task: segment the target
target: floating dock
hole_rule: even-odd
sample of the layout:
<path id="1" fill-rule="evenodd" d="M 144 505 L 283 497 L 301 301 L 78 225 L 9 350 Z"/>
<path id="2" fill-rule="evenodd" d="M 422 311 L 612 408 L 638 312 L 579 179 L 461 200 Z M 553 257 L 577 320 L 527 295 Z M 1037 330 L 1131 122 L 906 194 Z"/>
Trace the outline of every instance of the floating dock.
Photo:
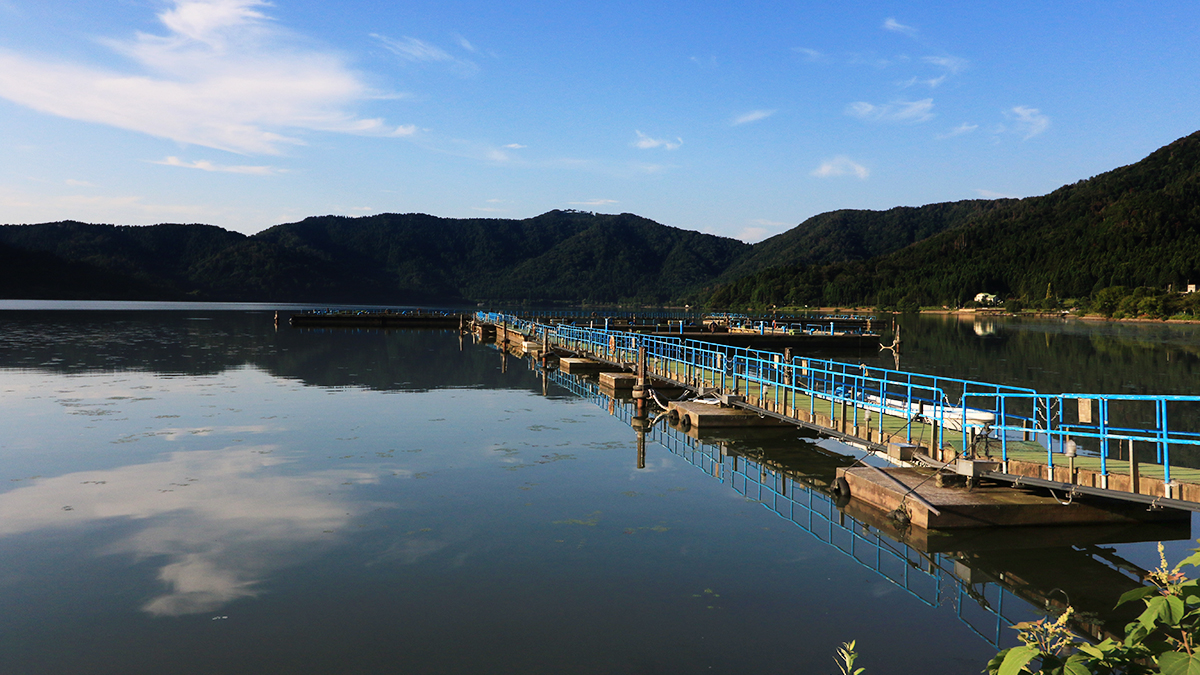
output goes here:
<path id="1" fill-rule="evenodd" d="M 1062 493 L 1055 496 L 1040 488 L 1011 486 L 1007 484 L 983 481 L 968 488 L 962 485 L 944 486 L 936 479 L 936 470 L 919 468 L 897 468 L 879 469 L 869 465 L 838 469 L 837 476 L 846 481 L 852 498 L 888 514 L 896 514 L 916 527 L 937 530 L 1034 525 L 1063 525 L 1190 521 L 1190 513 L 1173 509 L 1147 509 L 1141 505 L 1124 502 L 1102 501 Z"/>
<path id="2" fill-rule="evenodd" d="M 326 310 L 293 314 L 288 321 L 290 326 L 300 328 L 310 328 L 314 327 L 329 328 L 459 328 L 465 326 L 466 317 L 460 314 L 377 311 L 330 311 Z"/>
<path id="3" fill-rule="evenodd" d="M 1082 503 L 1099 499 L 1134 502 L 1138 508 L 1200 510 L 1200 430 L 1190 428 L 1200 416 L 1200 396 L 1073 394 L 1043 394 L 1030 389 L 879 368 L 814 357 L 702 341 L 699 334 L 656 335 L 589 327 L 543 324 L 508 316 L 477 313 L 476 326 L 501 325 L 498 331 L 518 333 L 559 352 L 606 363 L 621 371 L 637 368 L 646 376 L 701 393 L 717 393 L 742 413 L 740 424 L 780 422 L 801 426 L 872 452 L 904 467 L 917 460 L 933 467 L 963 460 L 982 461 L 971 479 L 1007 482 L 1016 493 L 1035 488 L 1060 494 L 1063 502 Z M 680 409 L 677 414 L 698 426 L 720 423 Z M 1023 516 L 997 516 L 991 520 L 1018 522 Z M 1078 520 L 1104 523 L 1109 516 L 1095 516 Z"/>

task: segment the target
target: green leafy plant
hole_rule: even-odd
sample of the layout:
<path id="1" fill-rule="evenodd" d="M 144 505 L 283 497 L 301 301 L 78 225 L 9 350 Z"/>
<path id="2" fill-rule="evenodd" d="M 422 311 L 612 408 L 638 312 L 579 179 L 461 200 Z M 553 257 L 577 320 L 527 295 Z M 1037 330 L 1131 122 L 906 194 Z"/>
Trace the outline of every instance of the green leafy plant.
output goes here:
<path id="1" fill-rule="evenodd" d="M 1159 543 L 1160 566 L 1146 576 L 1150 584 L 1130 591 L 1121 596 L 1116 606 L 1139 600 L 1147 606 L 1136 620 L 1126 625 L 1124 640 L 1108 638 L 1097 644 L 1089 644 L 1072 631 L 1068 625 L 1073 612 L 1069 606 L 1059 617 L 1015 624 L 1022 645 L 1001 651 L 988 664 L 986 671 L 989 675 L 1018 675 L 1022 673 L 1041 673 L 1057 675 L 1081 675 L 1122 673 L 1128 675 L 1200 675 L 1200 581 L 1188 578 L 1181 570 L 1184 566 L 1200 567 L 1200 551 L 1170 567 Z"/>
<path id="2" fill-rule="evenodd" d="M 843 644 L 837 651 L 837 664 L 842 675 L 859 675 L 864 672 L 865 668 L 861 667 L 855 669 L 854 664 L 858 656 L 855 647 L 855 641 L 852 640 Z"/>

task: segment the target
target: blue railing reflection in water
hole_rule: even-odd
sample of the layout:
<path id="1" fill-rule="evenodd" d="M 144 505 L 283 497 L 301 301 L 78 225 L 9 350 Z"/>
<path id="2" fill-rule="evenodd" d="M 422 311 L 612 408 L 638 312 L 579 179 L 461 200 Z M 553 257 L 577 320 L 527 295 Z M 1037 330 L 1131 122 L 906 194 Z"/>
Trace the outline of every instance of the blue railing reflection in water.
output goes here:
<path id="1" fill-rule="evenodd" d="M 1028 617 L 1007 616 L 1005 610 L 1031 613 L 1030 608 L 1010 591 L 994 583 L 970 583 L 955 574 L 956 560 L 940 553 L 925 553 L 888 537 L 871 526 L 843 513 L 828 494 L 774 468 L 744 456 L 726 462 L 720 446 L 702 442 L 660 422 L 646 430 L 646 440 L 656 443 L 744 497 L 755 501 L 825 544 L 832 546 L 929 607 L 943 607 L 952 602 L 957 618 L 988 643 L 998 648 L 1009 626 Z M 544 372 L 549 381 L 598 406 L 632 427 L 636 414 L 633 403 L 617 400 L 603 393 L 595 383 L 554 370 Z"/>

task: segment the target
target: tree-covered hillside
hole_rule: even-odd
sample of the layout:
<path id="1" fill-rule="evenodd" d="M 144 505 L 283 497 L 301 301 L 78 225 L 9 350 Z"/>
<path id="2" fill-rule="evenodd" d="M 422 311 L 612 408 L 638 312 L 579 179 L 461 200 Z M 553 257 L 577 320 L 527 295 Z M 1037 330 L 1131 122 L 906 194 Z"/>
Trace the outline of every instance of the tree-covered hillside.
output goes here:
<path id="1" fill-rule="evenodd" d="M 366 303 L 442 303 L 486 300 L 575 303 L 632 301 L 662 303 L 696 290 L 749 251 L 750 246 L 735 240 L 669 227 L 631 214 L 603 215 L 570 211 L 553 211 L 525 220 L 439 218 L 421 214 L 388 214 L 359 218 L 327 216 L 276 226 L 250 237 L 205 225 L 167 225 L 126 227 L 69 222 L 0 227 L 0 255 L 17 260 L 0 279 L 3 297 L 246 300 Z"/>
<path id="2" fill-rule="evenodd" d="M 1084 299 L 1112 286 L 1181 289 L 1186 282 L 1200 282 L 1200 131 L 1160 149 L 1142 161 L 1056 190 L 1045 196 L 995 202 L 966 217 L 959 225 L 892 253 L 863 260 L 810 265 L 801 264 L 774 267 L 723 285 L 707 298 L 710 305 L 729 306 L 784 304 L 961 305 L 981 291 L 1035 302 L 1050 297 Z"/>

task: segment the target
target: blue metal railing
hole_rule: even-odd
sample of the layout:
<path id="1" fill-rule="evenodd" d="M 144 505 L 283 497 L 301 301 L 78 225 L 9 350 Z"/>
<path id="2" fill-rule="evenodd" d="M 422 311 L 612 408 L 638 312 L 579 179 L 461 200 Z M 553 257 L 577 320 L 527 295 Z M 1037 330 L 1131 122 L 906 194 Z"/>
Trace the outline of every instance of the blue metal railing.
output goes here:
<path id="1" fill-rule="evenodd" d="M 643 348 L 653 375 L 696 387 L 747 395 L 772 412 L 797 413 L 797 401 L 807 406 L 811 421 L 817 413 L 818 401 L 832 420 L 836 407 L 844 418 L 843 434 L 851 425 L 881 443 L 885 433 L 885 418 L 906 420 L 904 440 L 912 443 L 914 427 L 930 432 L 929 445 L 943 448 L 949 431 L 955 433 L 959 453 L 972 453 L 972 439 L 999 444 L 1001 460 L 1008 461 L 1013 442 L 1035 443 L 1046 452 L 1046 464 L 1052 468 L 1073 450 L 1079 456 L 1099 457 L 1101 476 L 1110 473 L 1108 464 L 1114 452 L 1147 459 L 1141 461 L 1162 466 L 1164 484 L 1172 481 L 1172 459 L 1184 458 L 1191 467 L 1200 467 L 1200 432 L 1170 422 L 1179 418 L 1194 423 L 1200 416 L 1200 396 L 1105 394 L 1044 394 L 1031 389 L 798 356 L 787 362 L 776 352 L 728 346 L 681 337 L 653 336 L 603 328 L 544 324 L 507 315 L 480 312 L 478 318 L 575 351 L 623 364 L 634 364 Z"/>

